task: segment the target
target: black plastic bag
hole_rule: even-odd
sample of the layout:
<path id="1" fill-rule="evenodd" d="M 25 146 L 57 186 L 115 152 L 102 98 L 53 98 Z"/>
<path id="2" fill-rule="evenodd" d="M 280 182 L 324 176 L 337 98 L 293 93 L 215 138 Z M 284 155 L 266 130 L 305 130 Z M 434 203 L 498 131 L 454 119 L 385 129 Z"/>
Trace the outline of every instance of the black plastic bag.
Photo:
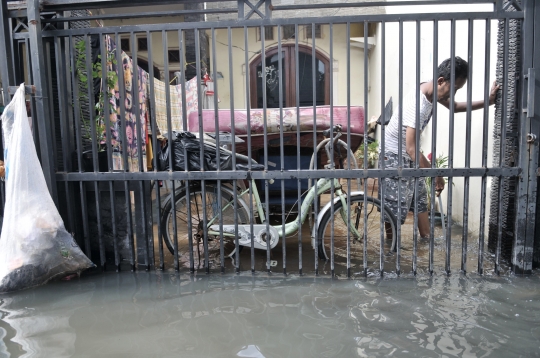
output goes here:
<path id="1" fill-rule="evenodd" d="M 173 132 L 173 139 L 172 143 L 173 153 L 173 171 L 184 171 L 186 162 L 185 158 L 185 154 L 187 154 L 188 171 L 201 171 L 201 161 L 200 156 L 201 142 L 192 132 Z M 205 171 L 226 170 L 232 170 L 232 161 L 231 154 L 221 149 L 219 150 L 220 156 L 218 164 L 216 153 L 216 147 L 203 142 L 204 149 L 203 166 Z M 169 170 L 169 159 L 171 143 L 167 143 L 158 154 L 158 170 L 161 171 Z"/>

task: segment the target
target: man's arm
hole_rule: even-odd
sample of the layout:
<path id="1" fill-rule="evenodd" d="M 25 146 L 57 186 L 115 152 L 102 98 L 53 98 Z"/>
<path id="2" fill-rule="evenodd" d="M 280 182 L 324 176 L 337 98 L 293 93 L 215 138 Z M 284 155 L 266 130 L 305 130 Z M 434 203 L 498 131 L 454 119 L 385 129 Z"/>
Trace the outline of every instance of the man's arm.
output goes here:
<path id="1" fill-rule="evenodd" d="M 492 106 L 495 102 L 497 92 L 499 89 L 501 87 L 494 82 L 491 89 L 489 97 L 489 105 Z M 465 112 L 467 109 L 467 102 L 454 102 L 454 112 L 458 113 L 459 112 Z M 476 110 L 484 108 L 484 103 L 483 99 L 478 101 L 472 101 L 471 104 L 472 110 Z M 448 108 L 450 108 L 450 103 L 449 99 L 445 100 L 438 101 L 443 105 Z"/>

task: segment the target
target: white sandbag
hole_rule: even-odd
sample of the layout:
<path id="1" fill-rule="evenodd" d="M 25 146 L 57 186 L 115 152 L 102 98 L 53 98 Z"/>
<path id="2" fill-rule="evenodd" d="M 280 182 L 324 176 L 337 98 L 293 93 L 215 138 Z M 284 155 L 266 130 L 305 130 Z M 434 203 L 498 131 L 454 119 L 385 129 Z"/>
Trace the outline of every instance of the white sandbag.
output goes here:
<path id="1" fill-rule="evenodd" d="M 35 147 L 26 112 L 24 83 L 22 83 L 9 105 L 5 109 L 1 117 L 4 139 L 4 149 L 6 192 L 6 198 L 3 224 L 0 239 L 0 293 L 22 289 L 44 284 L 52 278 L 72 273 L 78 273 L 94 265 L 82 252 L 72 237 L 66 230 L 61 217 L 49 193 Z"/>

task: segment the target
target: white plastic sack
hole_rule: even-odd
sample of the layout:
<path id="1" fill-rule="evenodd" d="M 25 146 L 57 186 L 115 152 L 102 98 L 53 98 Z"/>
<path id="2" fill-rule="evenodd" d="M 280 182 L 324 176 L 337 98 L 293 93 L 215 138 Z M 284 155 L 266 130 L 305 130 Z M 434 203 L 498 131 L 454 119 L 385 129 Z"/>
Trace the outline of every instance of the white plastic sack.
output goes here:
<path id="1" fill-rule="evenodd" d="M 7 292 L 31 287 L 43 284 L 52 278 L 70 273 L 78 273 L 94 265 L 82 252 L 70 234 L 66 231 L 63 222 L 49 193 L 35 147 L 26 112 L 24 83 L 22 84 L 1 117 L 4 137 L 4 154 L 6 170 L 6 192 L 5 215 L 0 240 L 0 292 Z"/>

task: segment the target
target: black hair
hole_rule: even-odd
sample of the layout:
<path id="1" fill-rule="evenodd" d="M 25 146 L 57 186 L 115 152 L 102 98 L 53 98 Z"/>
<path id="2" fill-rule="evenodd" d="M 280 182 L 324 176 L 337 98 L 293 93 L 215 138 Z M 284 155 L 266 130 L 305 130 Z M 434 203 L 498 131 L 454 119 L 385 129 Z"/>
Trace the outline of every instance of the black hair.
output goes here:
<path id="1" fill-rule="evenodd" d="M 457 56 L 455 58 L 455 79 L 461 78 L 468 79 L 468 71 L 469 67 L 468 62 Z M 445 81 L 449 81 L 451 77 L 451 58 L 450 58 L 443 61 L 439 66 L 437 72 L 438 73 L 437 78 L 442 77 Z"/>

